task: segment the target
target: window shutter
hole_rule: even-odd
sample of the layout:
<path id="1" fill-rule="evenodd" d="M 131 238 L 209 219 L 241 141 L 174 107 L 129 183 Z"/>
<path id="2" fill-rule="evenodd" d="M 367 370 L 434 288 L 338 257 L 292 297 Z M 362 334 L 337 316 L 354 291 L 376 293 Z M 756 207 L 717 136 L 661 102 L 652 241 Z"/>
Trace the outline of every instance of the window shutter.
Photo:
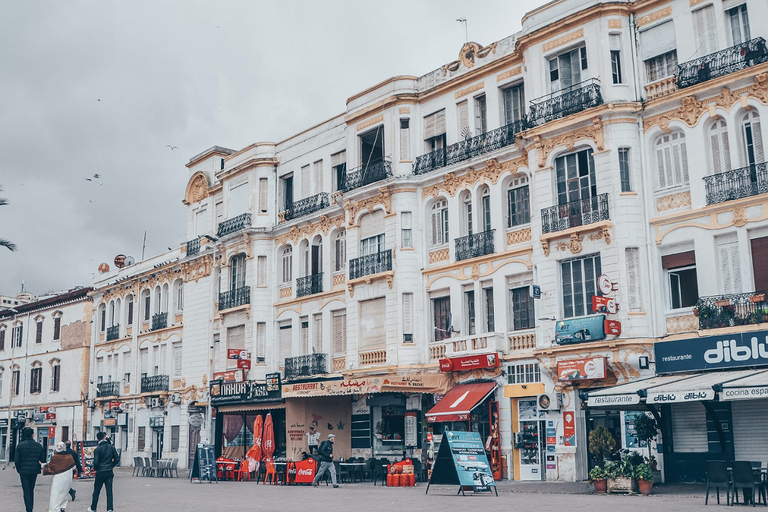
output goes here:
<path id="1" fill-rule="evenodd" d="M 641 310 L 641 300 L 639 261 L 639 252 L 638 248 L 626 248 L 626 259 L 628 279 L 628 284 L 629 306 L 630 311 L 637 311 Z"/>
<path id="2" fill-rule="evenodd" d="M 413 293 L 403 293 L 403 334 L 413 334 Z"/>
<path id="3" fill-rule="evenodd" d="M 739 293 L 742 291 L 738 250 L 738 243 L 735 241 L 731 242 L 723 243 L 718 244 L 718 254 L 720 266 L 721 287 L 723 294 L 730 294 Z"/>
<path id="4" fill-rule="evenodd" d="M 292 326 L 290 321 L 279 324 L 279 334 L 280 356 L 280 362 L 283 363 L 285 359 L 291 357 L 292 353 Z"/>
<path id="5" fill-rule="evenodd" d="M 257 277 L 257 286 L 266 286 L 267 282 L 266 275 L 266 264 L 267 256 L 258 256 L 257 259 L 258 274 Z"/>
<path id="6" fill-rule="evenodd" d="M 322 326 L 322 315 L 317 313 L 314 317 L 314 332 L 313 349 L 313 353 L 323 353 Z"/>
<path id="7" fill-rule="evenodd" d="M 174 368 L 173 373 L 174 377 L 180 377 L 182 374 L 182 345 L 178 343 L 173 345 L 173 350 Z"/>
<path id="8" fill-rule="evenodd" d="M 752 260 L 752 265 L 754 277 L 755 290 L 760 291 L 768 290 L 768 267 L 765 263 L 768 259 L 768 237 L 754 238 L 750 240 Z"/>
<path id="9" fill-rule="evenodd" d="M 131 360 L 131 353 L 129 352 L 125 352 L 122 357 L 123 363 L 123 375 L 132 373 Z M 127 384 L 127 382 L 124 383 Z"/>
<path id="10" fill-rule="evenodd" d="M 406 161 L 411 159 L 410 143 L 410 138 L 409 119 L 401 119 L 400 136 L 400 148 L 401 154 L 400 159 Z"/>
<path id="11" fill-rule="evenodd" d="M 227 349 L 245 350 L 245 325 L 239 325 L 241 326 L 231 327 L 227 329 Z"/>
<path id="12" fill-rule="evenodd" d="M 386 346 L 386 298 L 383 298 L 364 301 L 358 303 L 360 307 L 359 318 L 359 345 L 360 349 L 383 348 Z"/>
<path id="13" fill-rule="evenodd" d="M 332 167 L 336 167 L 345 163 L 346 163 L 346 155 L 345 151 L 344 151 L 331 155 L 331 161 Z"/>
<path id="14" fill-rule="evenodd" d="M 266 327 L 266 323 L 260 321 L 257 325 L 256 350 L 256 362 L 263 362 L 263 358 L 265 357 Z"/>
<path id="15" fill-rule="evenodd" d="M 675 33 L 673 21 L 669 21 L 653 27 L 647 30 L 640 32 L 641 52 L 641 57 L 644 61 L 676 49 Z"/>
<path id="16" fill-rule="evenodd" d="M 758 116 L 756 115 L 752 117 L 751 122 L 755 156 L 757 162 L 764 162 L 764 156 L 763 141 L 761 131 L 761 124 Z"/>
<path id="17" fill-rule="evenodd" d="M 703 56 L 717 51 L 717 42 L 714 17 L 714 7 L 710 5 L 693 12 L 694 24 L 694 31 L 696 39 L 697 56 Z"/>
<path id="18" fill-rule="evenodd" d="M 458 132 L 460 137 L 464 139 L 471 135 L 469 128 L 468 115 L 468 101 L 464 101 L 457 105 Z"/>
<path id="19" fill-rule="evenodd" d="M 333 351 L 335 356 L 345 355 L 346 351 L 346 310 L 342 311 L 337 311 L 333 312 Z"/>
<path id="20" fill-rule="evenodd" d="M 424 118 L 424 140 L 429 139 L 441 135 L 445 133 L 445 109 L 432 114 Z"/>
<path id="21" fill-rule="evenodd" d="M 314 184 L 315 186 L 314 193 L 317 194 L 323 191 L 323 160 L 315 161 L 313 170 L 314 174 Z"/>
<path id="22" fill-rule="evenodd" d="M 306 355 L 310 354 L 309 337 L 309 324 L 308 317 L 300 317 L 301 329 L 300 333 L 301 337 L 301 354 Z"/>
<path id="23" fill-rule="evenodd" d="M 662 268 L 666 270 L 688 266 L 694 265 L 696 264 L 695 251 L 688 251 L 684 252 L 662 256 Z"/>
<path id="24" fill-rule="evenodd" d="M 268 178 L 259 178 L 259 212 L 267 212 L 268 208 Z"/>
<path id="25" fill-rule="evenodd" d="M 301 198 L 306 198 L 310 196 L 310 166 L 306 165 L 301 168 L 300 176 L 301 184 Z"/>

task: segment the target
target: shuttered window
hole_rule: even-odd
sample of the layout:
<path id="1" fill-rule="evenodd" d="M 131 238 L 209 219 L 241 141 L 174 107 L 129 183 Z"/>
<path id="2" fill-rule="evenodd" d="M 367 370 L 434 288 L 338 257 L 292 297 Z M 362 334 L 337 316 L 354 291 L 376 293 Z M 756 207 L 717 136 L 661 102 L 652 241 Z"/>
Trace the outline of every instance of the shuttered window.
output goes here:
<path id="1" fill-rule="evenodd" d="M 301 354 L 306 355 L 310 354 L 309 335 L 309 324 L 308 317 L 305 316 L 300 318 L 301 329 L 300 333 L 301 337 Z"/>
<path id="2" fill-rule="evenodd" d="M 265 361 L 266 328 L 266 323 L 262 322 L 258 322 L 256 326 L 256 338 L 255 361 L 258 363 L 264 363 Z"/>
<path id="3" fill-rule="evenodd" d="M 743 4 L 726 11 L 730 22 L 732 42 L 733 46 L 750 40 L 751 38 L 748 18 L 747 5 Z"/>
<path id="4" fill-rule="evenodd" d="M 667 53 L 676 49 L 675 29 L 672 20 L 655 26 L 649 29 L 640 32 L 641 57 L 644 61 L 661 55 Z"/>
<path id="5" fill-rule="evenodd" d="M 268 210 L 268 178 L 259 178 L 259 213 L 266 213 Z"/>
<path id="6" fill-rule="evenodd" d="M 267 285 L 267 256 L 257 256 L 257 285 L 262 287 Z"/>
<path id="7" fill-rule="evenodd" d="M 346 354 L 347 347 L 346 324 L 346 310 L 332 312 L 333 324 L 333 348 L 334 356 L 342 356 Z"/>
<path id="8" fill-rule="evenodd" d="M 301 184 L 301 198 L 306 198 L 311 195 L 310 190 L 311 183 L 310 180 L 310 166 L 306 165 L 301 168 L 300 176 Z"/>
<path id="9" fill-rule="evenodd" d="M 248 183 L 246 182 L 231 188 L 229 196 L 229 216 L 231 218 L 248 211 Z"/>
<path id="10" fill-rule="evenodd" d="M 711 160 L 713 173 L 717 174 L 731 170 L 730 151 L 727 127 L 727 123 L 721 119 L 712 124 L 709 129 L 709 136 Z"/>
<path id="11" fill-rule="evenodd" d="M 723 294 L 734 294 L 743 292 L 741 277 L 738 243 L 735 239 L 730 241 L 717 241 L 717 255 L 719 266 L 720 288 Z"/>
<path id="12" fill-rule="evenodd" d="M 411 159 L 410 138 L 410 121 L 408 118 L 400 119 L 400 161 L 408 161 Z"/>
<path id="13" fill-rule="evenodd" d="M 688 251 L 679 253 L 668 255 L 662 257 L 662 268 L 666 271 L 670 292 L 670 308 L 675 309 L 694 306 L 698 299 L 698 292 L 695 251 Z"/>
<path id="14" fill-rule="evenodd" d="M 334 267 L 335 271 L 341 271 L 345 269 L 346 265 L 346 233 L 345 229 L 340 231 L 335 234 L 334 253 L 335 258 L 334 263 Z"/>
<path id="15" fill-rule="evenodd" d="M 753 165 L 764 162 L 764 156 L 763 141 L 761 131 L 761 125 L 759 115 L 755 109 L 746 113 L 742 118 L 742 125 L 744 141 L 743 148 L 744 146 L 746 160 L 749 165 Z"/>
<path id="16" fill-rule="evenodd" d="M 140 358 L 141 376 L 145 378 L 148 374 L 149 364 L 149 353 L 147 348 L 141 349 L 140 354 Z"/>
<path id="17" fill-rule="evenodd" d="M 44 322 L 40 321 L 36 323 L 36 331 L 35 342 L 38 344 L 42 343 L 42 339 L 43 323 Z"/>
<path id="18" fill-rule="evenodd" d="M 343 151 L 338 153 L 331 155 L 331 163 L 333 172 L 334 186 L 333 191 L 343 190 L 344 186 L 346 174 L 346 152 Z"/>
<path id="19" fill-rule="evenodd" d="M 314 194 L 317 194 L 323 191 L 324 181 L 323 160 L 319 160 L 313 163 L 314 189 Z"/>
<path id="20" fill-rule="evenodd" d="M 768 399 L 753 399 L 751 400 L 736 400 L 732 402 L 731 414 L 733 421 L 733 432 L 735 460 L 763 461 L 763 465 L 768 458 L 768 443 L 765 443 L 765 426 L 768 422 Z"/>
<path id="21" fill-rule="evenodd" d="M 402 296 L 403 334 L 404 336 L 403 341 L 407 343 L 413 343 L 413 293 L 404 293 Z"/>
<path id="22" fill-rule="evenodd" d="M 279 337 L 280 359 L 281 364 L 287 358 L 292 357 L 292 325 L 290 320 L 279 324 Z"/>
<path id="23" fill-rule="evenodd" d="M 284 249 L 282 256 L 282 283 L 290 283 L 292 280 L 292 247 L 289 246 Z"/>
<path id="24" fill-rule="evenodd" d="M 660 190 L 677 186 L 689 184 L 687 153 L 685 138 L 683 132 L 674 132 L 659 137 L 656 141 L 655 146 L 658 176 L 658 186 Z"/>
<path id="25" fill-rule="evenodd" d="M 484 134 L 487 130 L 487 121 L 486 102 L 486 98 L 484 94 L 475 98 L 474 102 L 475 110 L 475 135 Z"/>
<path id="26" fill-rule="evenodd" d="M 413 248 L 412 231 L 412 212 L 402 212 L 401 215 L 401 248 Z"/>
<path id="27" fill-rule="evenodd" d="M 630 311 L 639 311 L 642 309 L 641 298 L 642 296 L 639 263 L 639 249 L 635 247 L 625 249 L 626 257 L 626 261 L 629 307 Z"/>
<path id="28" fill-rule="evenodd" d="M 471 137 L 471 132 L 469 128 L 469 124 L 468 101 L 465 100 L 457 104 L 457 110 L 458 132 L 461 139 L 465 139 Z"/>
<path id="29" fill-rule="evenodd" d="M 178 452 L 180 443 L 180 426 L 174 424 L 171 428 L 171 452 Z"/>
<path id="30" fill-rule="evenodd" d="M 675 453 L 700 453 L 708 451 L 707 425 L 706 410 L 700 402 L 686 403 L 675 404 L 675 411 L 671 415 L 673 444 Z"/>
<path id="31" fill-rule="evenodd" d="M 127 352 L 122 355 L 123 371 L 123 385 L 126 386 L 130 384 L 131 380 L 132 365 L 131 358 L 131 352 Z"/>
<path id="32" fill-rule="evenodd" d="M 231 327 L 227 329 L 227 348 L 234 350 L 245 350 L 245 325 L 239 325 L 241 326 Z"/>
<path id="33" fill-rule="evenodd" d="M 54 363 L 51 368 L 52 372 L 51 385 L 51 391 L 59 391 L 60 387 L 60 370 L 61 366 L 57 363 Z"/>
<path id="34" fill-rule="evenodd" d="M 445 110 L 441 110 L 425 117 L 424 118 L 424 139 L 427 140 L 445 134 L 446 129 L 445 120 Z"/>
<path id="35" fill-rule="evenodd" d="M 359 302 L 359 345 L 360 349 L 384 348 L 386 345 L 386 298 L 379 298 Z"/>
<path id="36" fill-rule="evenodd" d="M 4 328 L 0 329 L 0 351 L 6 350 L 5 349 L 5 336 L 6 330 L 7 329 Z"/>
<path id="37" fill-rule="evenodd" d="M 323 347 L 322 330 L 322 314 L 315 314 L 313 318 L 314 333 L 313 334 L 313 353 L 323 353 L 322 345 Z"/>
<path id="38" fill-rule="evenodd" d="M 145 450 L 146 431 L 146 427 L 142 426 L 138 427 L 137 452 L 138 451 L 140 452 Z"/>
<path id="39" fill-rule="evenodd" d="M 181 343 L 174 343 L 172 348 L 173 358 L 173 377 L 181 377 L 182 373 L 182 347 Z"/>
<path id="40" fill-rule="evenodd" d="M 713 53 L 717 51 L 717 32 L 715 28 L 715 17 L 714 8 L 711 4 L 701 9 L 692 12 L 695 38 L 695 44 L 697 49 L 696 56 L 704 56 Z"/>
<path id="41" fill-rule="evenodd" d="M 54 342 L 55 341 L 60 339 L 61 319 L 62 318 L 57 316 L 57 317 L 54 318 L 53 337 Z M 132 307 L 132 301 L 128 304 Z"/>
<path id="42" fill-rule="evenodd" d="M 437 246 L 448 243 L 449 239 L 448 210 L 446 200 L 435 202 L 431 209 L 431 246 Z"/>
<path id="43" fill-rule="evenodd" d="M 750 240 L 751 253 L 755 290 L 762 291 L 768 290 L 768 265 L 764 262 L 768 261 L 768 237 L 754 238 Z"/>

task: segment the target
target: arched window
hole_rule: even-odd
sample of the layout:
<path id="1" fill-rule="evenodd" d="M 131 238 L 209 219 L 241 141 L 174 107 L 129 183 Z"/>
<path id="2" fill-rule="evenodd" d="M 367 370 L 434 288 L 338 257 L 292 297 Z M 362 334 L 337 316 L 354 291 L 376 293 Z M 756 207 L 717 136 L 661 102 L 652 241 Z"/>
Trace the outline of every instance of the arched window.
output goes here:
<path id="1" fill-rule="evenodd" d="M 480 192 L 481 196 L 481 203 L 482 227 L 484 232 L 490 231 L 492 228 L 491 215 L 490 196 L 489 187 L 483 187 Z"/>
<path id="2" fill-rule="evenodd" d="M 161 293 L 161 307 L 160 312 L 165 313 L 169 311 L 169 287 L 167 283 L 163 285 Z"/>
<path id="3" fill-rule="evenodd" d="M 311 245 L 309 254 L 310 262 L 309 275 L 317 275 L 323 273 L 322 250 L 322 237 L 318 234 L 313 240 Z"/>
<path id="4" fill-rule="evenodd" d="M 141 306 L 143 309 L 143 320 L 146 321 L 150 320 L 151 312 L 150 295 L 151 295 L 149 290 L 143 290 L 141 293 Z"/>
<path id="5" fill-rule="evenodd" d="M 232 258 L 231 262 L 230 277 L 230 290 L 234 290 L 242 288 L 246 286 L 246 254 L 238 254 Z"/>
<path id="6" fill-rule="evenodd" d="M 53 359 L 51 362 L 51 391 L 56 392 L 60 390 L 60 384 L 61 376 L 60 372 L 61 368 L 60 361 L 57 359 Z"/>
<path id="7" fill-rule="evenodd" d="M 686 145 L 684 133 L 677 131 L 658 137 L 654 145 L 655 150 L 658 176 L 658 185 L 659 189 L 664 189 L 689 184 L 688 166 Z"/>
<path id="8" fill-rule="evenodd" d="M 345 269 L 346 263 L 346 230 L 341 230 L 336 232 L 334 238 L 334 271 L 341 271 Z"/>
<path id="9" fill-rule="evenodd" d="M 762 137 L 760 120 L 758 112 L 753 109 L 743 115 L 741 120 L 743 141 L 744 154 L 746 163 L 751 166 L 764 162 L 763 138 Z"/>
<path id="10" fill-rule="evenodd" d="M 161 289 L 158 285 L 155 290 L 154 311 L 155 314 L 160 313 L 161 311 L 162 294 Z"/>
<path id="11" fill-rule="evenodd" d="M 469 236 L 473 235 L 474 232 L 473 227 L 473 212 L 472 197 L 469 192 L 465 192 L 462 196 L 462 210 L 464 223 L 463 228 L 463 234 Z"/>
<path id="12" fill-rule="evenodd" d="M 436 201 L 431 208 L 431 246 L 437 246 L 448 243 L 449 231 L 447 202 L 444 200 Z"/>
<path id="13" fill-rule="evenodd" d="M 290 283 L 292 280 L 292 246 L 288 246 L 283 250 L 282 259 L 282 283 Z"/>
<path id="14" fill-rule="evenodd" d="M 720 119 L 710 125 L 709 130 L 709 142 L 712 168 L 714 175 L 731 170 L 730 151 L 730 147 L 727 128 L 727 124 L 724 119 Z"/>
<path id="15" fill-rule="evenodd" d="M 179 280 L 175 280 L 173 290 L 174 308 L 174 312 L 178 313 L 183 311 L 183 281 Z"/>
<path id="16" fill-rule="evenodd" d="M 530 209 L 529 186 L 527 176 L 523 175 L 522 176 L 511 179 L 507 190 L 507 204 L 508 228 L 530 223 Z"/>
<path id="17" fill-rule="evenodd" d="M 134 302 L 133 295 L 129 295 L 126 299 L 126 306 L 125 319 L 126 319 L 125 326 L 131 326 L 133 322 L 134 316 Z"/>

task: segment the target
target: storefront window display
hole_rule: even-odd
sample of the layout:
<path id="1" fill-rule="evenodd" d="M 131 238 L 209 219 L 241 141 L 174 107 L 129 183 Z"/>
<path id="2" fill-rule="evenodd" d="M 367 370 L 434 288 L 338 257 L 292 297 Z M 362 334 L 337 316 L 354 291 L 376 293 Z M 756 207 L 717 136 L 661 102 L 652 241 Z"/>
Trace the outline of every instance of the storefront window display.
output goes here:
<path id="1" fill-rule="evenodd" d="M 274 424 L 275 442 L 276 448 L 274 458 L 286 457 L 285 420 L 285 409 L 270 409 L 259 411 L 218 413 L 217 418 L 217 432 L 217 438 L 221 447 L 216 456 L 221 456 L 231 459 L 244 459 L 247 452 L 254 444 L 253 435 L 253 427 L 257 415 L 264 417 L 271 412 Z"/>
<path id="2" fill-rule="evenodd" d="M 371 409 L 373 432 L 373 446 L 374 454 L 398 456 L 402 455 L 405 449 L 405 413 L 406 409 L 405 396 L 398 394 L 389 394 L 378 396 L 372 396 L 367 399 Z"/>

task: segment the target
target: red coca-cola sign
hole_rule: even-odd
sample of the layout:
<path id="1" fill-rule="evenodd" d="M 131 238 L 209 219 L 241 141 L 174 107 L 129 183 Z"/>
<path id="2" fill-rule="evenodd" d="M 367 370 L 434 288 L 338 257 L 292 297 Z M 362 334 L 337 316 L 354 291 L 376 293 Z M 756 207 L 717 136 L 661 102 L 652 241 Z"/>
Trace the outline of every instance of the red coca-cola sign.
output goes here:
<path id="1" fill-rule="evenodd" d="M 621 323 L 618 321 L 605 319 L 604 322 L 604 331 L 606 335 L 620 336 L 622 331 L 621 330 Z"/>
<path id="2" fill-rule="evenodd" d="M 470 356 L 466 356 L 455 358 L 446 358 L 439 361 L 440 367 L 440 371 L 444 372 L 459 371 L 487 368 L 495 368 L 500 366 L 500 361 L 497 353 L 486 354 Z"/>

